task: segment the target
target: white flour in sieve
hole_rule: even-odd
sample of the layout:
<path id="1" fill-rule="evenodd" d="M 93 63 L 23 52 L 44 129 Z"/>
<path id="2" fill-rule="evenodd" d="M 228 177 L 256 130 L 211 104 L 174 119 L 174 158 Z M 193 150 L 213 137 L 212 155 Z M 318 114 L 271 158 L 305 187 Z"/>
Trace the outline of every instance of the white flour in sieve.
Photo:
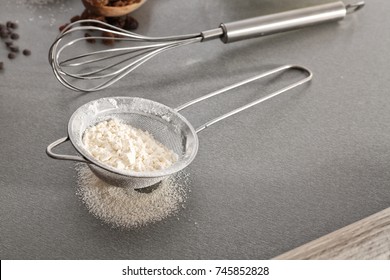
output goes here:
<path id="1" fill-rule="evenodd" d="M 188 175 L 183 172 L 180 172 L 162 181 L 158 188 L 149 193 L 141 193 L 130 188 L 123 188 L 110 185 L 97 178 L 86 164 L 77 164 L 76 169 L 78 173 L 78 186 L 77 193 L 88 209 L 94 216 L 115 227 L 128 228 L 135 228 L 159 221 L 177 213 L 180 208 L 184 208 L 184 205 L 187 194 L 189 184 Z"/>
<path id="2" fill-rule="evenodd" d="M 121 170 L 130 170 L 138 172 L 162 170 L 170 166 L 178 160 L 178 155 L 156 140 L 150 133 L 121 122 L 119 119 L 114 118 L 100 122 L 93 126 L 86 129 L 83 136 L 83 143 L 90 154 L 96 159 L 106 164 Z"/>

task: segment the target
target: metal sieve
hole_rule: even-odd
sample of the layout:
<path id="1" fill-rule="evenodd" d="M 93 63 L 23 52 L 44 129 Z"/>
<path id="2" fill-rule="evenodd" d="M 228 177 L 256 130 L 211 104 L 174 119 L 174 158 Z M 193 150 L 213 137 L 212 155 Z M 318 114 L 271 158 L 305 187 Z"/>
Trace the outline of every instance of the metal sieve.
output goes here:
<path id="1" fill-rule="evenodd" d="M 55 159 L 76 161 L 87 163 L 92 172 L 101 179 L 109 184 L 121 187 L 130 187 L 136 189 L 141 189 L 154 185 L 170 175 L 182 170 L 192 162 L 198 151 L 198 140 L 197 133 L 214 124 L 224 119 L 305 83 L 312 79 L 312 72 L 308 69 L 301 66 L 285 65 L 236 83 L 188 102 L 174 109 L 160 103 L 151 100 L 133 97 L 117 97 L 103 98 L 86 103 L 75 111 L 68 122 L 68 136 L 57 140 L 48 146 L 46 151 L 49 156 Z M 86 148 L 82 140 L 85 130 L 101 121 L 108 120 L 115 117 L 132 126 L 152 134 L 155 139 L 165 146 L 173 151 L 179 156 L 177 162 L 165 169 L 151 172 L 138 172 L 118 169 L 104 164 L 93 157 Z M 306 77 L 283 88 L 207 122 L 196 129 L 191 124 L 186 118 L 178 112 L 197 103 L 243 85 L 274 74 L 283 72 L 290 69 L 296 69 L 306 73 Z M 54 153 L 53 148 L 69 140 L 81 156 L 65 155 Z"/>

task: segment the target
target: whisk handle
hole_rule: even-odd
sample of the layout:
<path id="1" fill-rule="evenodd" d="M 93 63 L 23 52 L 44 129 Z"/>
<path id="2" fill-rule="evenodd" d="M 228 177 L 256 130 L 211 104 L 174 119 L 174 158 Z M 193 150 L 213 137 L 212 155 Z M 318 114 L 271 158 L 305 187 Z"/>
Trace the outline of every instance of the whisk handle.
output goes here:
<path id="1" fill-rule="evenodd" d="M 341 20 L 348 14 L 358 10 L 363 7 L 365 3 L 362 1 L 355 4 L 345 5 L 342 1 L 330 3 L 299 9 L 248 19 L 229 23 L 222 23 L 219 27 L 223 30 L 223 34 L 220 38 L 224 43 L 228 43 L 255 37 L 263 36 L 301 28 L 325 22 Z"/>

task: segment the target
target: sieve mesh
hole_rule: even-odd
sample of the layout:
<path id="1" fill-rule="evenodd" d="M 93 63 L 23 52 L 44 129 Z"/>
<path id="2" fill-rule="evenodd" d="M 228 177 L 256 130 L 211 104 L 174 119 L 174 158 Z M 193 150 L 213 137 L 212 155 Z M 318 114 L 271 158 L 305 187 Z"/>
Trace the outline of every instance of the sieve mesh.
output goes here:
<path id="1" fill-rule="evenodd" d="M 104 98 L 89 102 L 78 109 L 72 116 L 68 125 L 68 131 L 69 137 L 76 150 L 93 163 L 89 165 L 91 169 L 98 177 L 111 184 L 115 184 L 121 186 L 127 186 L 131 185 L 135 188 L 141 188 L 152 185 L 160 181 L 167 176 L 183 169 L 193 160 L 197 152 L 198 146 L 198 139 L 195 131 L 189 122 L 182 116 L 174 110 L 162 104 L 147 99 L 127 97 L 116 97 L 114 98 Z M 126 170 L 120 170 L 104 164 L 98 161 L 90 155 L 82 141 L 83 134 L 87 128 L 100 122 L 112 118 L 116 118 L 134 127 L 150 133 L 159 142 L 173 151 L 178 155 L 178 161 L 168 168 L 163 170 L 148 172 L 138 172 Z"/>

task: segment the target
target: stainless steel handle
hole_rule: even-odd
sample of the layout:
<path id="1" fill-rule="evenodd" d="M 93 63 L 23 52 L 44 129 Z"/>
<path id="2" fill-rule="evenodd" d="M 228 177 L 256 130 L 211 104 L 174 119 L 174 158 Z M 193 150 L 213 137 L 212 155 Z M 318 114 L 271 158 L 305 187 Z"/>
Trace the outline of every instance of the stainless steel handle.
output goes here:
<path id="1" fill-rule="evenodd" d="M 90 162 L 84 158 L 79 156 L 65 155 L 57 154 L 52 151 L 53 149 L 61 144 L 70 140 L 68 136 L 63 138 L 62 138 L 55 141 L 48 146 L 46 150 L 47 155 L 52 158 L 60 160 L 65 160 L 76 161 L 86 163 L 92 163 Z"/>
<path id="2" fill-rule="evenodd" d="M 205 40 L 211 39 L 219 36 L 224 43 L 229 43 L 250 38 L 268 35 L 313 25 L 325 22 L 339 20 L 344 18 L 348 14 L 358 10 L 364 6 L 364 2 L 362 1 L 355 4 L 345 5 L 342 1 L 337 2 L 283 12 L 229 23 L 222 23 L 219 29 L 215 29 L 203 32 L 202 33 Z M 221 34 L 220 28 L 224 32 Z"/>
<path id="3" fill-rule="evenodd" d="M 236 114 L 265 101 L 274 97 L 280 94 L 290 90 L 311 80 L 313 75 L 311 71 L 303 66 L 293 65 L 285 65 L 266 72 L 242 81 L 213 92 L 190 101 L 174 109 L 178 112 L 197 103 L 205 100 L 243 85 L 263 78 L 271 75 L 291 69 L 296 69 L 305 72 L 307 76 L 304 78 L 281 89 L 276 91 L 256 100 L 236 109 L 209 121 L 196 129 L 196 134 L 208 127 L 220 121 Z"/>

